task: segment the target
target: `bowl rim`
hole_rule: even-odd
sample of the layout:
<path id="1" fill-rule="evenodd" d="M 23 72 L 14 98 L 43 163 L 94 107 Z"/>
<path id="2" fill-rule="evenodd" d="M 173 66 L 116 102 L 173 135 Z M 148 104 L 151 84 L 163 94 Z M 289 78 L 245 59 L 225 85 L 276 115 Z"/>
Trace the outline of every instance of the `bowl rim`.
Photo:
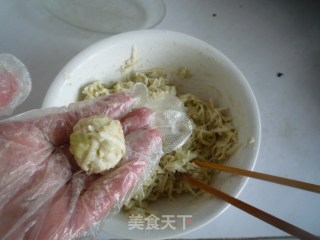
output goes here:
<path id="1" fill-rule="evenodd" d="M 134 39 L 143 36 L 152 34 L 159 35 L 165 34 L 167 37 L 170 33 L 171 37 L 183 38 L 189 41 L 193 41 L 197 43 L 201 46 L 212 50 L 220 56 L 237 75 L 241 79 L 241 83 L 244 87 L 248 96 L 251 101 L 250 109 L 254 118 L 253 121 L 255 125 L 254 135 L 255 145 L 254 153 L 251 158 L 252 160 L 246 169 L 253 170 L 256 164 L 260 148 L 261 140 L 261 119 L 257 101 L 250 86 L 248 81 L 238 67 L 224 54 L 208 43 L 195 37 L 179 32 L 160 29 L 149 29 L 145 30 L 138 30 L 117 34 L 101 40 L 86 48 L 73 57 L 60 71 L 51 84 L 42 103 L 42 108 L 51 106 L 51 102 L 54 98 L 55 90 L 61 86 L 65 80 L 64 76 L 65 72 L 69 72 L 69 69 L 74 69 L 84 60 L 88 58 L 94 52 L 98 51 L 101 47 L 105 47 L 125 39 Z M 190 229 L 186 229 L 182 232 L 177 231 L 176 233 L 164 237 L 171 238 L 183 235 L 197 230 L 210 223 L 230 207 L 230 204 L 225 202 L 216 214 L 216 215 L 205 221 Z M 249 178 L 243 176 L 243 180 L 239 186 L 234 192 L 234 197 L 238 197 L 248 183 Z M 113 231 L 102 231 L 107 232 L 116 235 Z"/>

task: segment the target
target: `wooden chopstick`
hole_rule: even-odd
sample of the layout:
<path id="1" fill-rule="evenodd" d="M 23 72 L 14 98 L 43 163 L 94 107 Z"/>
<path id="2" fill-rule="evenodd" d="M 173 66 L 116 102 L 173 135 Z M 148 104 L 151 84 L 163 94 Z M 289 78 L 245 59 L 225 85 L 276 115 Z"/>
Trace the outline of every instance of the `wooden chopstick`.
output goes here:
<path id="1" fill-rule="evenodd" d="M 210 168 L 216 170 L 232 173 L 236 174 L 250 177 L 262 180 L 271 182 L 288 186 L 300 189 L 317 193 L 320 193 L 320 185 L 317 185 L 305 182 L 295 180 L 276 176 L 266 174 L 247 170 L 231 167 L 213 163 L 196 159 L 192 161 L 201 167 L 205 167 Z"/>
<path id="2" fill-rule="evenodd" d="M 187 174 L 181 174 L 182 178 L 200 188 L 231 204 L 236 207 L 274 226 L 292 235 L 301 239 L 319 240 L 320 238 L 308 232 L 280 219 L 261 210 L 257 208 L 233 197 L 218 190 L 198 180 L 193 178 Z"/>

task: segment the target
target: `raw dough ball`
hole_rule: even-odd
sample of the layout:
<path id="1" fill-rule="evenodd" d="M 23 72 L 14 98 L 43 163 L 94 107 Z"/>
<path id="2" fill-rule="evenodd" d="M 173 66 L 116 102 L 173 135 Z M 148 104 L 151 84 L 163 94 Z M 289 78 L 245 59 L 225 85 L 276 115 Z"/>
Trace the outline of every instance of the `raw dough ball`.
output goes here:
<path id="1" fill-rule="evenodd" d="M 115 166 L 125 154 L 125 143 L 124 134 L 120 122 L 104 116 L 92 116 L 81 120 L 73 127 L 73 132 L 70 137 L 70 150 L 78 164 L 87 174 L 100 173 Z"/>

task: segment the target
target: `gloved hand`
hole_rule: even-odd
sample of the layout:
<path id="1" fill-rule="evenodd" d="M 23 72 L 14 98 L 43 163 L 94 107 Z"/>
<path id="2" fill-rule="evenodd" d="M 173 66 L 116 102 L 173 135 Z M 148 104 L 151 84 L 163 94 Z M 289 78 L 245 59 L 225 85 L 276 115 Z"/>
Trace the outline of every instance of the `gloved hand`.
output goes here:
<path id="1" fill-rule="evenodd" d="M 63 108 L 44 110 L 38 110 L 0 123 L 0 239 L 73 239 L 78 237 L 110 211 L 115 205 L 121 206 L 144 174 L 150 170 L 150 166 L 156 164 L 161 156 L 162 141 L 159 131 L 150 127 L 153 114 L 149 109 L 143 108 L 131 111 L 135 98 L 129 93 L 124 92 L 92 101 L 86 101 L 73 104 L 67 108 Z M 82 118 L 100 114 L 120 120 L 124 129 L 127 153 L 119 166 L 103 174 L 88 176 L 79 169 L 69 151 L 68 141 L 74 125 Z"/>

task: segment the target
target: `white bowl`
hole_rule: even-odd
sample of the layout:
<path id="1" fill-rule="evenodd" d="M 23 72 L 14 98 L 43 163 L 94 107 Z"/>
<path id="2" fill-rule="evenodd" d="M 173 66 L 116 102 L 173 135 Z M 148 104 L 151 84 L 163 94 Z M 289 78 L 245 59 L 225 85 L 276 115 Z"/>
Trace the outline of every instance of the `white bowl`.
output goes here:
<path id="1" fill-rule="evenodd" d="M 132 47 L 136 48 L 139 62 L 134 69 L 139 70 L 144 70 L 155 67 L 162 67 L 172 72 L 182 67 L 187 67 L 192 74 L 192 78 L 183 80 L 183 85 L 179 84 L 178 90 L 182 92 L 190 92 L 205 99 L 211 97 L 218 106 L 227 106 L 230 110 L 234 123 L 238 130 L 238 138 L 241 143 L 247 142 L 251 137 L 255 140 L 253 144 L 241 148 L 227 161 L 228 165 L 245 169 L 253 169 L 258 153 L 260 141 L 260 121 L 257 103 L 250 87 L 244 76 L 234 64 L 218 50 L 206 43 L 196 38 L 179 33 L 161 30 L 144 30 L 119 34 L 101 41 L 86 49 L 71 60 L 61 71 L 51 85 L 43 102 L 43 107 L 62 106 L 76 101 L 80 87 L 95 80 L 101 80 L 105 82 L 121 79 L 121 73 L 117 70 L 131 55 Z M 158 211 L 161 220 L 165 220 L 165 215 L 172 215 L 176 229 L 168 227 L 164 229 L 151 231 L 135 229 L 129 230 L 128 217 L 121 213 L 108 219 L 104 231 L 123 238 L 146 239 L 156 239 L 171 238 L 195 230 L 207 224 L 222 213 L 230 205 L 218 199 L 195 199 L 191 197 L 184 196 L 173 201 L 162 200 L 151 206 Z M 220 173 L 212 184 L 232 196 L 237 196 L 245 186 L 247 178 L 224 173 Z M 189 219 L 183 227 L 183 219 L 185 215 L 191 215 L 192 224 Z M 216 226 L 212 222 L 212 232 Z"/>

